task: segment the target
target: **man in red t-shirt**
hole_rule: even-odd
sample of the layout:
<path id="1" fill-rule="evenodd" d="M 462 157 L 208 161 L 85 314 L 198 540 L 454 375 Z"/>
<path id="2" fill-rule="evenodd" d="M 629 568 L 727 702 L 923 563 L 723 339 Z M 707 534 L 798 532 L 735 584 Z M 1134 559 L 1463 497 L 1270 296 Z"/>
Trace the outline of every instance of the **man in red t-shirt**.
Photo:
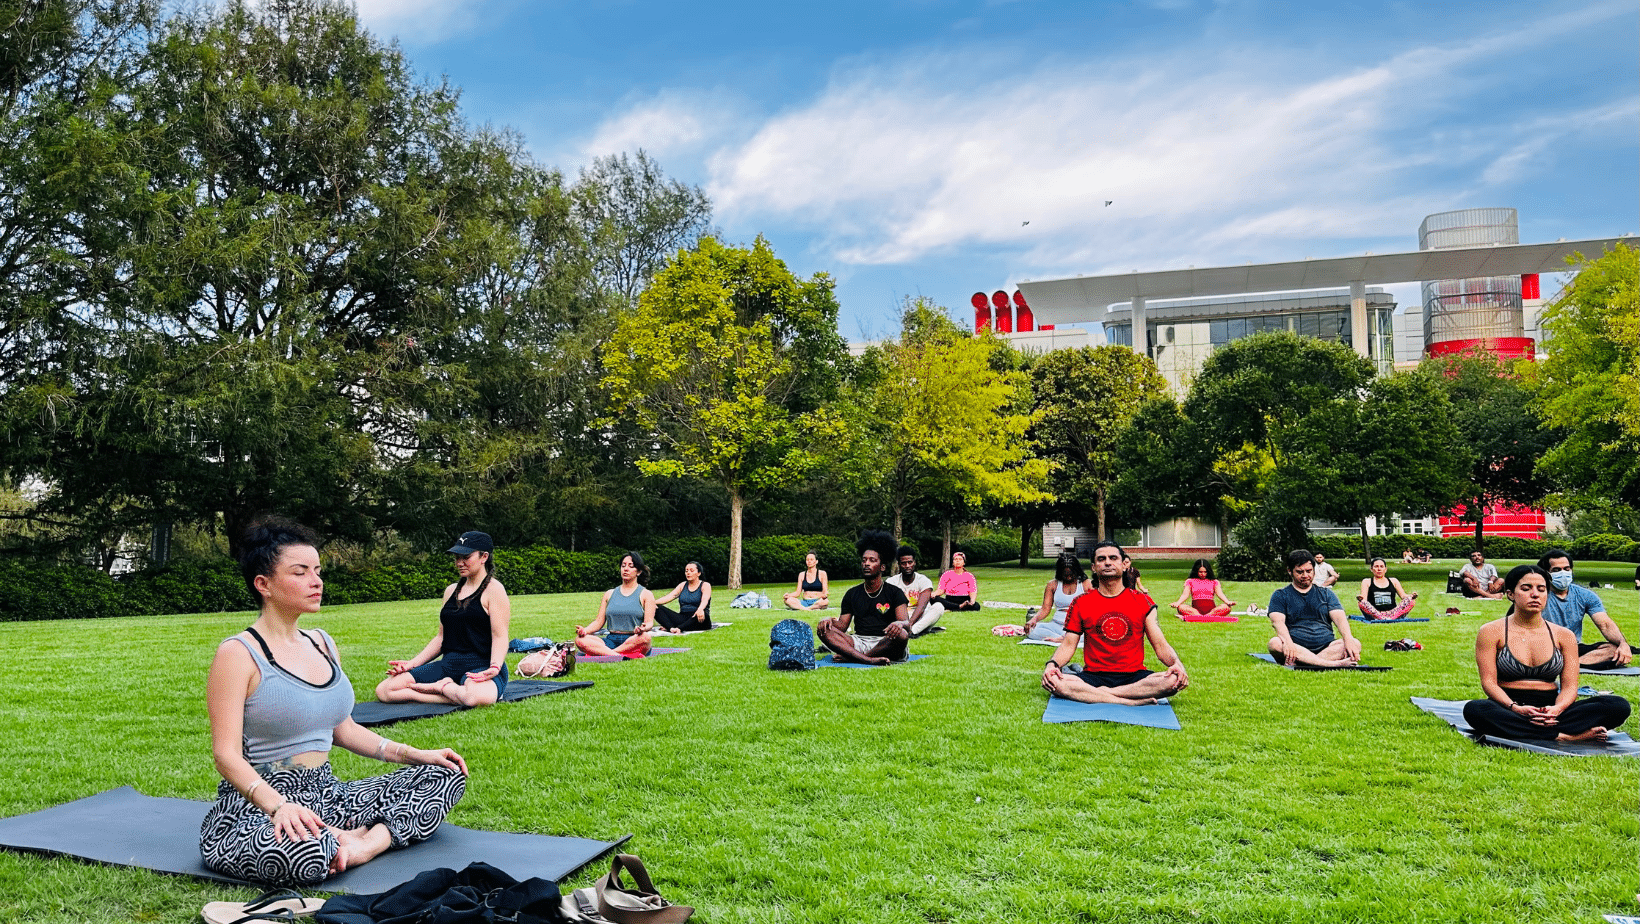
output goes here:
<path id="1" fill-rule="evenodd" d="M 1104 702 L 1131 705 L 1153 704 L 1158 697 L 1173 695 L 1188 687 L 1188 677 L 1178 656 L 1162 634 L 1154 601 L 1147 595 L 1123 586 L 1123 550 L 1113 542 L 1103 540 L 1093 548 L 1093 570 L 1099 585 L 1094 592 L 1080 595 L 1067 613 L 1065 637 L 1045 666 L 1041 685 L 1053 695 L 1083 702 Z M 1166 672 L 1156 673 L 1145 668 L 1143 644 L 1146 637 Z M 1084 670 L 1066 671 L 1080 638 L 1083 648 Z"/>

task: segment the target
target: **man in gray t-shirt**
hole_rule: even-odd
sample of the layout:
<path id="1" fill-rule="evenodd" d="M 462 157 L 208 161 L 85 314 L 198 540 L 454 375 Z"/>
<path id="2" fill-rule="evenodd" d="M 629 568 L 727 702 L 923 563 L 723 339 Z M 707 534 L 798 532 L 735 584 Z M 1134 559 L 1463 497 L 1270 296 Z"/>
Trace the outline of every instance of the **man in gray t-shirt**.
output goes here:
<path id="1" fill-rule="evenodd" d="M 1498 575 L 1495 567 L 1485 561 L 1484 555 L 1479 551 L 1473 551 L 1469 557 L 1471 561 L 1460 570 L 1465 596 L 1489 599 L 1501 599 L 1504 581 Z"/>

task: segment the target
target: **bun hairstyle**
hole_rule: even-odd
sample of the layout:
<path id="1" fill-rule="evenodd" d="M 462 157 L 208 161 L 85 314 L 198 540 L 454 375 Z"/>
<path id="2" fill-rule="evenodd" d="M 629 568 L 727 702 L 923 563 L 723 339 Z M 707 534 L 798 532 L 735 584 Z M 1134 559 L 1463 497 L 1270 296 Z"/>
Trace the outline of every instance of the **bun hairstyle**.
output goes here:
<path id="1" fill-rule="evenodd" d="M 1514 567 L 1507 575 L 1504 580 L 1504 592 L 1511 595 L 1523 578 L 1531 574 L 1535 574 L 1541 577 L 1547 587 L 1550 583 L 1550 576 L 1546 569 L 1530 564 L 1525 564 Z M 1510 604 L 1503 618 L 1512 616 L 1516 608 L 1512 598 Z"/>
<path id="2" fill-rule="evenodd" d="M 630 558 L 634 567 L 638 571 L 637 582 L 641 585 L 646 585 L 650 576 L 650 572 L 640 553 L 633 551 L 627 551 L 622 554 L 621 558 L 622 560 Z"/>
<path id="3" fill-rule="evenodd" d="M 282 517 L 268 517 L 254 522 L 243 534 L 240 545 L 239 564 L 247 589 L 260 606 L 265 601 L 253 582 L 257 576 L 273 576 L 284 547 L 295 545 L 305 545 L 317 548 L 319 540 L 312 530 Z"/>
<path id="4" fill-rule="evenodd" d="M 693 566 L 696 570 L 701 580 L 704 581 L 705 575 L 703 566 L 697 561 L 688 561 L 684 567 L 686 572 L 688 567 Z M 636 560 L 634 563 L 637 564 Z"/>

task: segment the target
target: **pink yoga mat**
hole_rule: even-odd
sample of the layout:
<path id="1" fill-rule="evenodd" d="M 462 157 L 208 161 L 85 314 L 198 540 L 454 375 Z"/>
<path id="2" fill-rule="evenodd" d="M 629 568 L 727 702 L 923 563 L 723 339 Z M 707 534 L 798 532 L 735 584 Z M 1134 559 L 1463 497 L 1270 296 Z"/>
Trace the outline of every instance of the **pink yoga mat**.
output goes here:
<path id="1" fill-rule="evenodd" d="M 1225 616 L 1212 616 L 1198 615 L 1196 616 L 1181 616 L 1180 618 L 1186 622 L 1211 623 L 1234 623 L 1239 621 L 1238 617 L 1229 615 Z"/>
<path id="2" fill-rule="evenodd" d="M 605 655 L 593 656 L 578 654 L 576 659 L 578 663 L 616 663 L 631 660 L 641 660 L 645 658 L 628 658 L 616 655 Z M 690 648 L 671 648 L 655 647 L 649 651 L 647 657 L 690 651 Z"/>

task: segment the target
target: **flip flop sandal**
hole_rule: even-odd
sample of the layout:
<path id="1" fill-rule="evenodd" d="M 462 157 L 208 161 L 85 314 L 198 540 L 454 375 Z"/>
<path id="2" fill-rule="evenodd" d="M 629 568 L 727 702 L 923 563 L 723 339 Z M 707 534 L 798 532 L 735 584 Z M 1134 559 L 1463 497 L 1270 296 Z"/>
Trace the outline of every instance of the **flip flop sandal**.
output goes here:
<path id="1" fill-rule="evenodd" d="M 324 903 L 321 899 L 306 898 L 290 889 L 276 889 L 264 893 L 250 902 L 210 902 L 203 907 L 201 914 L 206 924 L 236 924 L 254 921 L 291 921 L 299 917 L 311 916 L 317 913 Z"/>

